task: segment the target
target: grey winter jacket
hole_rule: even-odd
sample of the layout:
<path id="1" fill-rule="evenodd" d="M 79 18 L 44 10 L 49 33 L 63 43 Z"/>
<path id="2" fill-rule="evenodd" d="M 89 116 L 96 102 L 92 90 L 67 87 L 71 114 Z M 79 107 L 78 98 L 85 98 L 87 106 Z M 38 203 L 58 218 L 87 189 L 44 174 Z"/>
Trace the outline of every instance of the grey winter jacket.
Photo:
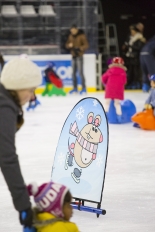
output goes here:
<path id="1" fill-rule="evenodd" d="M 149 104 L 153 106 L 154 109 L 155 107 L 155 88 L 152 88 L 150 92 L 150 94 L 148 98 L 145 103 L 145 104 Z"/>
<path id="2" fill-rule="evenodd" d="M 21 211 L 26 209 L 30 207 L 31 206 L 28 194 L 21 172 L 19 164 L 18 157 L 16 154 L 15 141 L 15 134 L 17 130 L 16 126 L 17 122 L 17 117 L 19 113 L 19 109 L 18 107 L 13 100 L 12 96 L 10 94 L 4 87 L 1 83 L 0 85 L 0 167 L 12 196 L 14 206 L 16 210 Z"/>

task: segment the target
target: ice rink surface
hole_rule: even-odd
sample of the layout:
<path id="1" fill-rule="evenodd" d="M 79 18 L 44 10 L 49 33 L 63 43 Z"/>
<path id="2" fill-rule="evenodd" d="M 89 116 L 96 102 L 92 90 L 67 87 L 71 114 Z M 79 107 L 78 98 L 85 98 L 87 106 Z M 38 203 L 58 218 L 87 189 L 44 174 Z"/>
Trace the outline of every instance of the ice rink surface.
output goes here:
<path id="1" fill-rule="evenodd" d="M 85 212 L 74 211 L 74 215 L 72 219 L 78 226 L 81 232 L 155 232 L 155 131 L 145 131 L 132 127 L 132 123 L 121 125 L 109 125 L 109 149 L 105 183 L 102 202 L 102 208 L 107 210 L 107 214 L 98 218 L 93 214 Z M 65 120 L 68 115 L 74 106 L 82 97 L 78 95 L 68 96 L 64 97 L 47 97 L 43 98 L 39 96 L 41 104 L 34 112 L 25 112 L 25 123 L 22 129 L 18 132 L 16 137 L 17 153 L 19 156 L 22 172 L 26 183 L 37 181 L 39 185 L 50 180 L 53 160 L 60 133 Z M 0 174 L 0 232 L 19 232 L 23 230 L 19 224 L 18 217 L 18 213 L 14 210 L 9 192 L 7 188 L 2 174 Z M 125 92 L 125 98 L 132 100 L 135 104 L 138 111 L 142 110 L 145 101 L 148 95 L 141 92 Z M 93 93 L 86 96 L 97 97 L 103 104 L 103 93 Z"/>

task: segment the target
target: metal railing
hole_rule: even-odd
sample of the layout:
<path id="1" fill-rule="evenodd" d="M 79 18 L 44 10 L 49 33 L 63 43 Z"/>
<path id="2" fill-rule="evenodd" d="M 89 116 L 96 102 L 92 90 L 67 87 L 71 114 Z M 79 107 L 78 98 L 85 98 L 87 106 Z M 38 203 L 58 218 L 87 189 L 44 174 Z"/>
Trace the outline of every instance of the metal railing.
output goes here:
<path id="1" fill-rule="evenodd" d="M 11 1 L 11 3 L 6 0 L 1 0 L 0 5 L 0 46 L 8 46 L 8 49 L 12 49 L 11 46 L 18 46 L 17 52 L 25 50 L 25 46 L 31 46 L 31 52 L 33 53 L 32 46 L 43 45 L 47 45 L 51 46 L 50 54 L 68 53 L 65 47 L 65 43 L 69 32 L 70 27 L 75 23 L 80 29 L 84 30 L 89 42 L 89 46 L 88 53 L 98 53 L 98 15 L 96 11 L 97 5 L 98 0 L 76 0 L 72 1 L 60 0 L 33 0 L 29 1 L 19 0 Z M 54 48 L 52 52 L 52 47 Z"/>

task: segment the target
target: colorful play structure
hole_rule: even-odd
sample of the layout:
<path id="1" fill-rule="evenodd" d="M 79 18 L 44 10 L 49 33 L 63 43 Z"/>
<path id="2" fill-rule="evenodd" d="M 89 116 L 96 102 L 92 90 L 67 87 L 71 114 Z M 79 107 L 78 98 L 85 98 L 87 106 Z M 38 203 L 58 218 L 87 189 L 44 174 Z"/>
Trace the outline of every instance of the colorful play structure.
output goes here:
<path id="1" fill-rule="evenodd" d="M 155 130 L 155 117 L 153 111 L 153 109 L 148 109 L 141 112 L 137 113 L 136 114 L 132 116 L 132 120 L 135 124 L 136 122 L 135 127 L 138 127 L 145 130 Z"/>
<path id="2" fill-rule="evenodd" d="M 124 100 L 121 102 L 122 116 L 122 120 L 121 124 L 132 122 L 131 118 L 136 112 L 136 108 L 134 104 L 131 100 Z M 112 100 L 110 104 L 109 111 L 107 114 L 107 118 L 109 123 L 112 124 L 120 124 L 120 122 L 118 122 L 116 111 L 114 104 L 114 100 Z"/>
<path id="3" fill-rule="evenodd" d="M 45 81 L 46 83 L 44 91 L 42 92 L 42 96 L 46 96 L 46 95 L 50 97 L 54 95 L 59 96 L 66 96 L 66 94 L 63 88 L 63 83 L 61 79 L 54 70 L 54 65 L 55 67 L 54 63 L 50 62 L 48 65 L 48 66 L 45 71 Z"/>

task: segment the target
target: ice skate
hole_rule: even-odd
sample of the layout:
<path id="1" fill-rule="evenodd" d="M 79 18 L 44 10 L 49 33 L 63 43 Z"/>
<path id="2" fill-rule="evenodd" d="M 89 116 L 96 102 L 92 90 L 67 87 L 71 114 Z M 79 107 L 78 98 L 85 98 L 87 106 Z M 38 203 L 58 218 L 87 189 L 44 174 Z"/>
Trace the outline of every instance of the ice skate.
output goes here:
<path id="1" fill-rule="evenodd" d="M 72 89 L 69 93 L 70 94 L 76 94 L 78 92 L 76 88 Z"/>
<path id="2" fill-rule="evenodd" d="M 34 108 L 31 102 L 28 107 L 26 109 L 27 111 L 34 110 Z"/>
<path id="3" fill-rule="evenodd" d="M 37 105 L 41 105 L 40 101 L 37 99 L 35 101 L 35 108 Z"/>
<path id="4" fill-rule="evenodd" d="M 80 92 L 81 95 L 84 94 L 88 93 L 86 92 L 86 88 L 83 88 Z"/>
<path id="5" fill-rule="evenodd" d="M 134 123 L 133 126 L 133 127 L 140 128 L 139 124 L 138 123 Z"/>
<path id="6" fill-rule="evenodd" d="M 65 161 L 65 166 L 64 167 L 66 171 L 68 168 L 68 160 L 70 155 L 68 154 L 70 153 L 67 153 Z"/>
<path id="7" fill-rule="evenodd" d="M 143 83 L 142 90 L 144 92 L 149 92 L 150 88 L 149 84 L 145 83 Z"/>
<path id="8" fill-rule="evenodd" d="M 76 183 L 80 183 L 80 178 L 76 177 L 74 173 L 75 172 L 71 173 L 72 178 L 73 178 Z"/>
<path id="9" fill-rule="evenodd" d="M 123 123 L 122 122 L 122 115 L 117 115 L 117 119 L 119 124 Z"/>

